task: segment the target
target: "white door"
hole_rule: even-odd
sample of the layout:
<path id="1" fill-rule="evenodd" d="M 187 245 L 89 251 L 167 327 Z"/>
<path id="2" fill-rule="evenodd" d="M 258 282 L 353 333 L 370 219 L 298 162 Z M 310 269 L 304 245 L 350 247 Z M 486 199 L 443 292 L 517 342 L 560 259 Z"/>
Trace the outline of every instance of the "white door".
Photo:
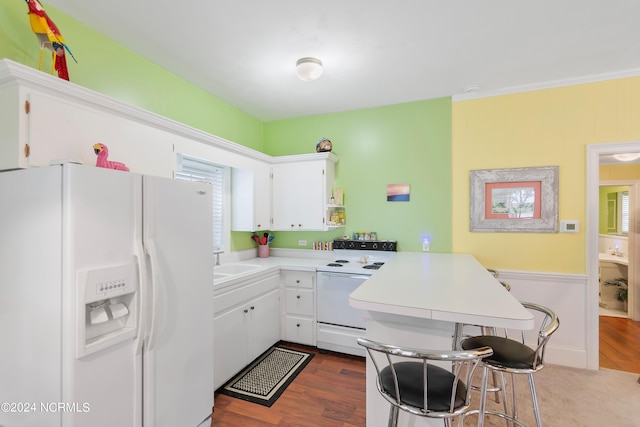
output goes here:
<path id="1" fill-rule="evenodd" d="M 279 298 L 280 290 L 276 289 L 262 296 L 251 302 L 249 306 L 249 313 L 250 319 L 249 323 L 248 346 L 248 363 L 252 361 L 274 344 L 279 341 L 280 337 L 280 311 L 279 313 L 280 303 Z"/>
<path id="2" fill-rule="evenodd" d="M 216 338 L 214 356 L 215 364 L 214 379 L 215 389 L 221 386 L 250 362 L 247 357 L 248 351 L 248 326 L 249 320 L 248 313 L 249 307 L 241 306 L 216 316 L 215 323 Z"/>
<path id="3" fill-rule="evenodd" d="M 63 391 L 62 402 L 75 402 L 81 405 L 88 404 L 73 411 L 61 411 L 63 426 L 89 425 L 94 426 L 134 425 L 141 415 L 135 405 L 139 401 L 140 379 L 139 370 L 141 359 L 134 356 L 134 336 L 89 355 L 79 355 L 77 350 L 82 339 L 81 327 L 86 325 L 84 296 L 85 284 L 78 272 L 135 263 L 135 234 L 140 225 L 141 215 L 136 209 L 135 199 L 139 192 L 134 185 L 139 176 L 129 173 L 88 166 L 68 164 L 63 167 L 63 252 L 62 327 Z"/>
<path id="4" fill-rule="evenodd" d="M 298 197 L 297 170 L 296 164 L 290 163 L 282 163 L 274 166 L 272 170 L 273 175 L 272 186 L 273 201 L 272 208 L 272 216 L 273 220 L 272 229 L 277 230 L 298 230 L 297 211 L 298 202 L 297 197 Z"/>
<path id="5" fill-rule="evenodd" d="M 62 402 L 60 383 L 62 373 L 61 354 L 62 340 L 60 318 L 63 311 L 60 302 L 61 286 L 61 169 L 41 168 L 0 173 L 0 193 L 2 197 L 0 212 L 0 311 L 0 340 L 2 347 L 0 354 L 0 402 L 13 402 L 16 406 L 0 410 L 0 425 L 32 427 L 60 425 L 60 414 L 40 411 L 40 402 Z M 33 401 L 36 407 L 17 407 Z"/>
<path id="6" fill-rule="evenodd" d="M 151 427 L 195 426 L 210 414 L 213 406 L 213 254 L 212 194 L 210 185 L 186 181 L 143 177 L 144 209 L 144 243 L 149 255 L 152 272 L 155 282 L 150 291 L 149 332 L 144 359 L 144 426 Z"/>

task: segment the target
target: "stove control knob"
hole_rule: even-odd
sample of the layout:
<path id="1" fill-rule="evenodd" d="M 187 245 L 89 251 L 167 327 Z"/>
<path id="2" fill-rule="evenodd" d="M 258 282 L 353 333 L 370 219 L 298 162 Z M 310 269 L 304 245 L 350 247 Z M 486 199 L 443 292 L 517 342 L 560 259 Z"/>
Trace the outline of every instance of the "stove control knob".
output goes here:
<path id="1" fill-rule="evenodd" d="M 372 246 L 373 249 L 377 249 L 378 247 L 377 243 L 373 243 Z"/>

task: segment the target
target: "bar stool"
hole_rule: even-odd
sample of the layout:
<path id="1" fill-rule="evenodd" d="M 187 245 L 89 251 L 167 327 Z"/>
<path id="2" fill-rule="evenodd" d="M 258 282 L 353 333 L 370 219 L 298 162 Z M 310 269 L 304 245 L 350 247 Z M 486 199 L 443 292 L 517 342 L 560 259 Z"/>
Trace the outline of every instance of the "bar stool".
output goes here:
<path id="1" fill-rule="evenodd" d="M 469 409 L 471 388 L 467 387 L 475 370 L 482 359 L 493 354 L 489 347 L 460 351 L 443 351 L 403 348 L 373 341 L 363 338 L 358 338 L 357 342 L 366 349 L 375 367 L 377 374 L 376 384 L 379 392 L 391 404 L 388 423 L 389 427 L 396 427 L 400 409 L 414 415 L 443 420 L 445 427 L 451 427 L 451 418 L 465 413 Z M 437 361 L 452 362 L 453 367 L 451 372 L 427 361 Z M 378 353 L 378 359 L 383 359 L 386 363 L 382 363 L 374 357 L 374 353 Z"/>
<path id="2" fill-rule="evenodd" d="M 478 410 L 468 411 L 466 415 L 475 413 L 479 414 L 478 426 L 482 426 L 485 414 L 495 415 L 513 422 L 520 426 L 525 426 L 518 418 L 514 375 L 524 374 L 528 376 L 533 408 L 537 427 L 541 427 L 542 423 L 538 404 L 533 375 L 544 367 L 543 360 L 546 346 L 551 336 L 559 328 L 559 318 L 552 310 L 543 306 L 528 302 L 520 302 L 524 307 L 533 312 L 540 324 L 537 335 L 537 345 L 534 349 L 525 344 L 525 331 L 521 332 L 521 340 L 510 339 L 508 336 L 484 335 L 468 338 L 461 342 L 461 347 L 466 350 L 480 346 L 490 346 L 493 350 L 493 354 L 482 361 L 483 368 L 480 406 Z M 487 377 L 488 371 L 499 372 L 501 377 L 503 398 L 505 402 L 505 413 L 486 409 Z M 512 407 L 510 415 L 506 410 L 506 401 L 505 382 L 503 373 L 511 373 Z"/>

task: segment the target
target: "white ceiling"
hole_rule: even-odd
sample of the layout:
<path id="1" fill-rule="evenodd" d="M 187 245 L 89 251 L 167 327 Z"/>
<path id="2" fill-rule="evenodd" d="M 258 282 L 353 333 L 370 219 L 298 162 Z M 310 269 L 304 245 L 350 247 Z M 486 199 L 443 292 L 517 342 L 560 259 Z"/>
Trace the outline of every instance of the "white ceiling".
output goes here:
<path id="1" fill-rule="evenodd" d="M 640 0 L 331 0 L 314 1 L 300 0 L 199 0 L 161 1 L 139 0 L 49 0 L 47 3 L 250 115 L 265 121 L 365 108 L 462 94 L 468 86 L 479 85 L 478 95 L 512 87 L 613 73 L 640 74 Z M 325 74 L 317 82 L 303 82 L 294 75 L 295 61 L 304 56 L 316 56 L 325 64 Z M 74 40 L 65 36 L 72 51 Z"/>

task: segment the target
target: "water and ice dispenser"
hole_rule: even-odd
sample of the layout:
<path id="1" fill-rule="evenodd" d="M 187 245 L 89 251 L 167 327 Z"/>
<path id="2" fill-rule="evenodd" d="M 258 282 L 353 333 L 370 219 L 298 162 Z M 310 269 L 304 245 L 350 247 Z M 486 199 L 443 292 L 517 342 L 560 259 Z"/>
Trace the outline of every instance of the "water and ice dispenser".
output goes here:
<path id="1" fill-rule="evenodd" d="M 77 348 L 77 357 L 82 357 L 129 339 L 134 338 L 137 332 L 138 314 L 138 293 L 139 285 L 138 266 L 133 264 L 89 270 L 78 272 L 78 302 L 79 306 Z"/>

